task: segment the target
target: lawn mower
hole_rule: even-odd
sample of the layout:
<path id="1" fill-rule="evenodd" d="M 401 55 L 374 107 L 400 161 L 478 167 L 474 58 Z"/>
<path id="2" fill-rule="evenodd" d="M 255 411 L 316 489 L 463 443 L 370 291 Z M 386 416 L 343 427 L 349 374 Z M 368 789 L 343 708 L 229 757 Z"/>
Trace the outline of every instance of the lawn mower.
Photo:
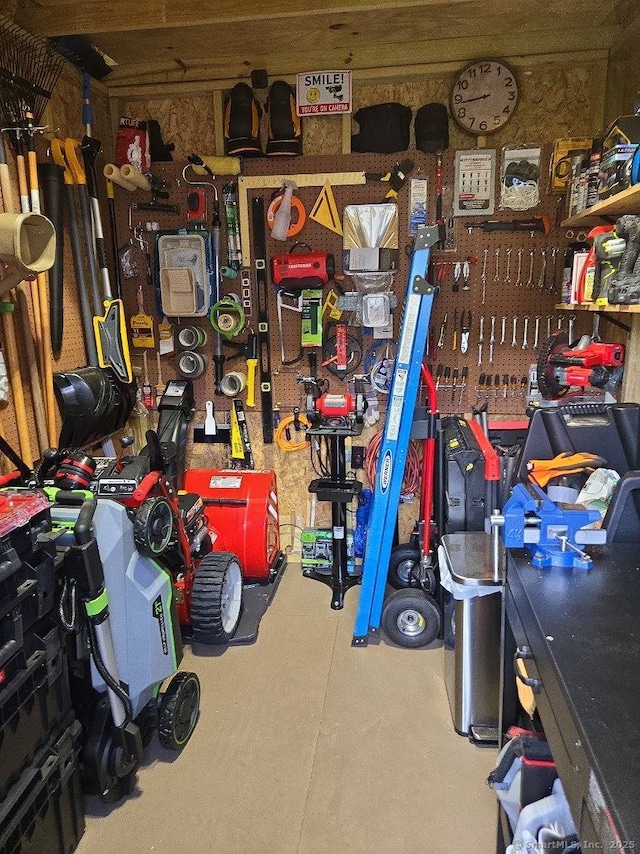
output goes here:
<path id="1" fill-rule="evenodd" d="M 182 658 L 182 646 L 171 577 L 159 562 L 137 551 L 134 540 L 134 526 L 124 506 L 116 502 L 84 498 L 82 493 L 58 490 L 52 509 L 53 524 L 63 524 L 58 545 L 66 549 L 62 566 L 63 583 L 58 617 L 69 636 L 71 685 L 73 704 L 84 731 L 81 765 L 85 790 L 111 803 L 133 791 L 136 771 L 155 730 L 163 748 L 181 752 L 193 733 L 199 717 L 200 687 L 196 673 L 176 671 Z M 171 677 L 163 692 L 159 688 Z"/>

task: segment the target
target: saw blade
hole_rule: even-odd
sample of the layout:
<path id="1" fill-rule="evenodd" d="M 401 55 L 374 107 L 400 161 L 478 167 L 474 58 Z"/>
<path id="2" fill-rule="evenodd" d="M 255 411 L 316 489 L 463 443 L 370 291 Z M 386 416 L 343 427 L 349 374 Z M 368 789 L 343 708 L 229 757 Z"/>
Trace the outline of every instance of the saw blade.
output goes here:
<path id="1" fill-rule="evenodd" d="M 540 349 L 536 370 L 537 381 L 540 392 L 545 399 L 552 400 L 563 396 L 569 391 L 568 387 L 559 384 L 555 376 L 555 368 L 551 361 L 551 357 L 556 353 L 564 351 L 569 345 L 568 336 L 563 332 L 558 332 L 550 337 Z"/>

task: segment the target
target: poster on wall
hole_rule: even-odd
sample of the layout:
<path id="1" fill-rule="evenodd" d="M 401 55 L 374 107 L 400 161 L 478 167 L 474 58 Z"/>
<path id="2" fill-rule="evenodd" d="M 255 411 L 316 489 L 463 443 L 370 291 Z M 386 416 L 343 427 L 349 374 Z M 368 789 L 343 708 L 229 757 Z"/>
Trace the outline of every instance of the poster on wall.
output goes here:
<path id="1" fill-rule="evenodd" d="M 479 150 L 456 151 L 455 160 L 454 204 L 453 210 L 454 216 L 465 215 L 486 215 L 493 214 L 495 205 L 496 150 Z"/>
<path id="2" fill-rule="evenodd" d="M 351 71 L 337 71 L 328 71 L 301 73 L 296 75 L 296 110 L 298 116 L 316 115 L 347 114 L 352 112 L 352 82 Z"/>

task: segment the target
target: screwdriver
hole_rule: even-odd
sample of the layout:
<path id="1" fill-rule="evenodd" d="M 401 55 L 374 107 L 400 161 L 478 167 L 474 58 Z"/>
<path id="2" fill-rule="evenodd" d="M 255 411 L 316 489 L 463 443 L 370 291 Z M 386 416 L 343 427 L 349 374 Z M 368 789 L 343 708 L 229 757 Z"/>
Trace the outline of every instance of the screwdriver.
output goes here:
<path id="1" fill-rule="evenodd" d="M 455 395 L 459 373 L 458 369 L 456 366 L 453 370 L 453 374 L 451 392 L 451 403 L 453 404 L 455 400 Z"/>
<path id="2" fill-rule="evenodd" d="M 509 375 L 504 373 L 503 378 L 503 399 L 507 398 L 508 387 L 509 381 Z"/>
<path id="3" fill-rule="evenodd" d="M 449 382 L 451 375 L 451 370 L 450 366 L 446 366 L 445 365 L 443 375 L 444 373 L 444 387 L 447 388 L 449 387 Z"/>
<path id="4" fill-rule="evenodd" d="M 517 391 L 518 387 L 518 383 L 517 376 L 515 375 L 511 375 L 510 379 L 511 397 L 514 397 Z"/>
<path id="5" fill-rule="evenodd" d="M 442 363 L 437 365 L 436 374 L 436 380 L 435 384 L 437 390 L 438 389 L 443 375 L 443 367 Z"/>
<path id="6" fill-rule="evenodd" d="M 476 400 L 479 401 L 482 392 L 484 388 L 486 377 L 484 372 L 480 374 L 476 388 Z"/>
<path id="7" fill-rule="evenodd" d="M 528 380 L 527 381 L 527 376 L 523 376 L 521 379 L 520 384 L 520 390 L 521 396 L 525 396 Z"/>
<path id="8" fill-rule="evenodd" d="M 458 311 L 456 308 L 454 311 L 453 331 L 452 346 L 452 350 L 456 352 L 457 346 L 458 328 Z"/>
<path id="9" fill-rule="evenodd" d="M 485 401 L 490 397 L 492 386 L 492 379 L 493 381 L 492 375 L 488 374 L 486 375 L 485 390 Z"/>
<path id="10" fill-rule="evenodd" d="M 500 383 L 500 378 L 499 374 L 496 374 L 494 378 L 494 398 L 497 398 L 499 393 Z"/>
<path id="11" fill-rule="evenodd" d="M 468 368 L 465 364 L 462 369 L 461 374 L 461 383 L 459 401 L 459 407 L 462 407 L 463 398 L 466 387 L 468 375 Z"/>

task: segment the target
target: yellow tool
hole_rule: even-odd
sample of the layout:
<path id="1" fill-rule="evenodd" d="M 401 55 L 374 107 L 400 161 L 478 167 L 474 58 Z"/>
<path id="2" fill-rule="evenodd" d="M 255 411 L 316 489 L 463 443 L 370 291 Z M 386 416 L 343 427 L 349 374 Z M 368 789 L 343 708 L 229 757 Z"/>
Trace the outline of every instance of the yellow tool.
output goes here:
<path id="1" fill-rule="evenodd" d="M 310 218 L 342 237 L 343 231 L 340 217 L 333 192 L 329 182 L 327 179 L 309 215 Z"/>

